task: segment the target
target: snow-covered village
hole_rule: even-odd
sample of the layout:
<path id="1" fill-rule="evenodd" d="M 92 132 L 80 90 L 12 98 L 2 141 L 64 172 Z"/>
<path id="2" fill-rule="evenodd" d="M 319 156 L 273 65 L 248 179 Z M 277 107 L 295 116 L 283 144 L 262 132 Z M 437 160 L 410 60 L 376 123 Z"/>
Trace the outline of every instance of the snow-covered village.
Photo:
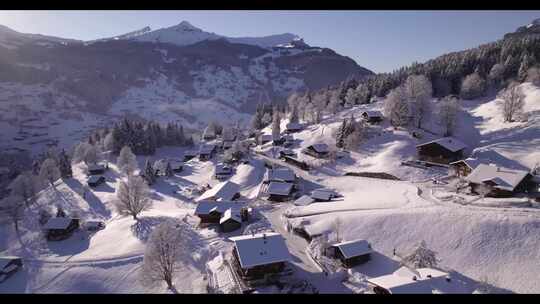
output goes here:
<path id="1" fill-rule="evenodd" d="M 109 38 L 81 40 L 23 33 L 0 24 L 0 293 L 48 293 L 375 294 L 495 294 L 540 293 L 540 18 L 502 31 L 506 35 L 456 51 L 448 51 L 419 62 L 396 67 L 390 72 L 374 72 L 329 48 L 308 45 L 300 36 L 289 34 L 255 37 L 229 37 L 200 29 L 187 21 L 154 30 L 149 27 Z"/>

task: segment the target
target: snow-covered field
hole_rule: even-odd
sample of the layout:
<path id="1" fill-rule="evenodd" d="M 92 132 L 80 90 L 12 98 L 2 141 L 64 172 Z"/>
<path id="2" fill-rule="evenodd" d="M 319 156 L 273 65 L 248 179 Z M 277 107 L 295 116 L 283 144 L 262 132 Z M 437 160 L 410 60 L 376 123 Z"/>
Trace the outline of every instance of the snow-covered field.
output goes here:
<path id="1" fill-rule="evenodd" d="M 307 241 L 285 230 L 287 220 L 293 225 L 303 224 L 315 233 L 334 232 L 336 218 L 341 222 L 340 236 L 345 240 L 364 238 L 370 242 L 375 252 L 372 261 L 354 268 L 352 272 L 370 277 L 388 274 L 399 268 L 393 249 L 401 256 L 422 240 L 439 255 L 441 267 L 450 271 L 458 287 L 455 292 L 472 292 L 484 277 L 501 292 L 531 293 L 540 291 L 538 276 L 540 270 L 540 209 L 534 206 L 522 206 L 517 200 L 507 201 L 479 200 L 474 203 L 462 205 L 448 201 L 449 192 L 440 191 L 429 179 L 446 175 L 442 171 L 403 166 L 401 162 L 415 157 L 415 146 L 421 142 L 404 131 L 396 131 L 385 122 L 373 128 L 374 136 L 363 143 L 347 157 L 318 166 L 308 172 L 291 167 L 301 179 L 300 188 L 307 192 L 316 188 L 331 188 L 343 196 L 330 202 L 322 202 L 300 207 L 282 203 L 259 210 L 265 224 L 283 234 L 293 258 L 292 264 L 297 276 L 307 280 L 322 292 L 364 292 L 365 286 L 355 290 L 337 280 L 325 277 L 306 253 Z M 141 214 L 139 222 L 117 214 L 112 203 L 120 176 L 113 163 L 106 175 L 107 183 L 94 190 L 83 199 L 81 189 L 86 180 L 82 165 L 74 167 L 74 178 L 58 183 L 57 190 L 47 189 L 40 193 L 37 204 L 30 209 L 22 225 L 20 241 L 14 234 L 11 225 L 3 225 L 0 235 L 0 252 L 24 256 L 25 269 L 0 285 L 0 293 L 7 292 L 45 293 L 50 292 L 106 292 L 125 293 L 166 292 L 165 288 L 148 289 L 141 284 L 139 278 L 146 240 L 153 227 L 166 218 L 182 218 L 187 215 L 187 221 L 195 226 L 197 220 L 192 216 L 195 204 L 188 188 L 219 183 L 212 176 L 215 159 L 208 162 L 188 161 L 182 172 L 171 178 L 161 178 L 152 187 L 153 208 Z M 531 168 L 538 154 L 538 114 L 540 89 L 525 83 L 529 121 L 507 124 L 497 121 L 496 100 L 482 102 L 465 101 L 456 137 L 469 144 L 477 154 L 496 150 L 498 159 L 517 166 Z M 175 283 L 179 292 L 206 292 L 205 263 L 222 251 L 230 250 L 231 243 L 213 230 L 194 228 L 192 246 Z M 42 240 L 35 215 L 37 207 L 62 205 L 69 212 L 77 212 L 82 219 L 98 219 L 106 222 L 106 228 L 89 237 L 79 232 L 67 240 L 53 243 Z M 301 149 L 313 143 L 322 142 L 334 145 L 332 134 L 344 118 L 354 114 L 357 118 L 365 109 L 381 109 L 378 103 L 345 110 L 333 117 L 326 117 L 321 124 L 308 126 L 304 131 L 294 134 L 296 144 L 292 148 L 303 160 L 312 161 L 309 157 L 300 153 Z M 256 201 L 265 171 L 264 161 L 287 165 L 281 161 L 262 155 L 254 155 L 249 164 L 239 164 L 230 180 L 238 184 L 243 197 Z M 400 181 L 342 175 L 346 172 L 383 172 L 399 177 Z M 179 157 L 183 148 L 161 148 L 152 159 L 170 156 Z M 426 133 L 422 142 L 436 136 Z M 141 168 L 145 159 L 141 157 L 138 161 Z"/>

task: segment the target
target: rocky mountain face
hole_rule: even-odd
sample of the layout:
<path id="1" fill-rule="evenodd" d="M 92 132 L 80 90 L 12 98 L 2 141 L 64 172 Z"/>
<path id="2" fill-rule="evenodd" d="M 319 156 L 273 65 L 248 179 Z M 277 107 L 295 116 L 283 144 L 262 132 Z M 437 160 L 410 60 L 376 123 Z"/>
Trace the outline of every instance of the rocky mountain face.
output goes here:
<path id="1" fill-rule="evenodd" d="M 509 33 L 504 36 L 505 39 L 510 38 L 520 38 L 527 37 L 536 38 L 540 38 L 540 18 L 533 20 L 532 22 L 527 25 L 522 26 L 518 28 L 515 32 Z"/>
<path id="2" fill-rule="evenodd" d="M 32 34 L 22 34 L 5 27 L 0 27 L 0 127 L 4 131 L 0 135 L 0 149 L 40 150 L 45 145 L 69 146 L 71 142 L 83 136 L 87 130 L 97 126 L 104 126 L 121 116 L 130 115 L 148 119 L 180 122 L 188 127 L 199 128 L 213 120 L 229 123 L 247 121 L 259 102 L 283 101 L 291 92 L 317 89 L 338 83 L 352 76 L 360 78 L 373 73 L 355 63 L 352 59 L 338 54 L 330 49 L 309 46 L 295 35 L 287 34 L 256 38 L 230 38 L 203 31 L 185 22 L 176 26 L 152 31 L 148 28 L 110 38 L 86 42 Z"/>

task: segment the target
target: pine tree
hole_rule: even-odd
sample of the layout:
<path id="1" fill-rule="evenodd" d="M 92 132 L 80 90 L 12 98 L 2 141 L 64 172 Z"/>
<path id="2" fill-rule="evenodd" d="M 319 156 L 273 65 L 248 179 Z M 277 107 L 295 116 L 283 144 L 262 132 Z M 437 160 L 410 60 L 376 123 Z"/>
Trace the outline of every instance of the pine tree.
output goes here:
<path id="1" fill-rule="evenodd" d="M 155 172 L 153 168 L 149 159 L 147 157 L 145 164 L 144 173 L 144 177 L 146 181 L 149 185 L 151 185 L 155 182 L 156 178 Z"/>
<path id="2" fill-rule="evenodd" d="M 170 164 L 170 162 L 167 162 L 165 173 L 166 176 L 168 177 L 172 177 L 174 174 L 172 168 Z"/>

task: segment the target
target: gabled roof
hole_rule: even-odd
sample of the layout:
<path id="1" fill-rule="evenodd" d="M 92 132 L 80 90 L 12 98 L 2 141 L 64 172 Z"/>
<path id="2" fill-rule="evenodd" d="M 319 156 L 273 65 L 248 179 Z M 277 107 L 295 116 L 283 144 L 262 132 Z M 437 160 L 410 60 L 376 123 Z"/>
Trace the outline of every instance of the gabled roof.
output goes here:
<path id="1" fill-rule="evenodd" d="M 240 209 L 240 204 L 235 202 L 227 201 L 215 202 L 217 201 L 202 201 L 198 203 L 194 213 L 196 215 L 207 215 L 211 213 L 209 212 L 216 211 L 222 214 L 227 210 L 232 208 L 235 209 Z"/>
<path id="2" fill-rule="evenodd" d="M 233 182 L 229 181 L 225 181 L 217 184 L 210 189 L 203 193 L 197 200 L 198 201 L 206 200 L 227 201 L 231 201 L 238 192 L 239 194 L 239 185 Z"/>
<path id="3" fill-rule="evenodd" d="M 15 260 L 20 259 L 20 257 L 14 256 L 0 256 L 0 270 L 1 270 L 7 266 L 11 261 Z"/>
<path id="4" fill-rule="evenodd" d="M 54 218 L 50 218 L 43 228 L 46 229 L 66 229 L 70 224 L 72 220 L 72 218 L 66 217 L 52 217 Z"/>
<path id="5" fill-rule="evenodd" d="M 295 181 L 296 178 L 295 174 L 293 170 L 289 168 L 284 167 L 282 168 L 278 168 L 269 170 L 268 173 L 267 180 L 270 181 L 291 182 Z"/>
<path id="6" fill-rule="evenodd" d="M 471 183 L 480 184 L 488 182 L 491 182 L 496 185 L 493 187 L 509 191 L 513 191 L 515 188 L 529 173 L 526 171 L 517 170 L 494 166 L 493 165 L 479 164 L 465 179 Z"/>
<path id="7" fill-rule="evenodd" d="M 270 182 L 270 183 L 267 189 L 267 193 L 273 195 L 290 195 L 290 192 L 291 194 L 293 188 L 293 184 L 284 182 Z"/>
<path id="8" fill-rule="evenodd" d="M 441 138 L 431 141 L 416 146 L 418 147 L 425 146 L 431 144 L 435 144 L 439 145 L 452 152 L 456 152 L 466 148 L 468 146 L 467 145 L 460 141 L 452 137 L 443 137 L 445 138 Z"/>
<path id="9" fill-rule="evenodd" d="M 327 144 L 321 143 L 317 143 L 319 144 L 315 144 L 311 145 L 312 149 L 319 153 L 325 153 L 329 152 L 329 148 Z"/>
<path id="10" fill-rule="evenodd" d="M 308 195 L 304 195 L 294 201 L 294 205 L 305 206 L 310 204 L 314 202 L 315 200 L 309 196 Z"/>
<path id="11" fill-rule="evenodd" d="M 239 236 L 228 238 L 234 242 L 238 255 L 240 264 L 242 268 L 250 268 L 256 266 L 288 261 L 290 260 L 290 254 L 283 238 L 279 233 L 259 233 L 261 234 Z"/>
<path id="12" fill-rule="evenodd" d="M 301 130 L 303 127 L 303 125 L 299 123 L 289 123 L 286 125 L 286 129 L 289 130 Z"/>
<path id="13" fill-rule="evenodd" d="M 382 118 L 383 116 L 383 114 L 379 111 L 372 110 L 368 110 L 363 112 L 362 115 L 366 114 L 369 118 Z"/>
<path id="14" fill-rule="evenodd" d="M 327 201 L 331 200 L 331 198 L 335 196 L 333 191 L 332 190 L 324 189 L 315 189 L 317 190 L 313 190 L 311 196 L 314 199 L 323 200 L 327 200 Z"/>
<path id="15" fill-rule="evenodd" d="M 243 222 L 242 221 L 240 210 L 236 208 L 232 209 L 231 207 L 224 212 L 222 217 L 220 219 L 219 223 L 221 224 L 227 221 L 228 220 L 233 220 L 239 223 Z"/>
<path id="16" fill-rule="evenodd" d="M 485 160 L 482 159 L 468 158 L 466 159 L 465 159 L 450 163 L 450 165 L 454 165 L 460 163 L 462 163 L 466 165 L 470 168 L 474 170 L 479 164 L 488 164 L 489 162 Z"/>
<path id="17" fill-rule="evenodd" d="M 393 294 L 404 293 L 432 293 L 437 288 L 436 283 L 437 279 L 448 276 L 448 274 L 439 270 L 430 268 L 421 268 L 413 271 L 404 266 L 391 274 L 373 278 L 366 280 L 370 283 L 384 288 Z M 412 279 L 416 276 L 416 280 Z"/>
<path id="18" fill-rule="evenodd" d="M 342 253 L 345 258 L 350 258 L 359 256 L 367 254 L 372 252 L 370 245 L 366 240 L 352 240 L 354 241 L 340 242 L 342 243 L 333 244 L 332 247 L 337 247 Z"/>

